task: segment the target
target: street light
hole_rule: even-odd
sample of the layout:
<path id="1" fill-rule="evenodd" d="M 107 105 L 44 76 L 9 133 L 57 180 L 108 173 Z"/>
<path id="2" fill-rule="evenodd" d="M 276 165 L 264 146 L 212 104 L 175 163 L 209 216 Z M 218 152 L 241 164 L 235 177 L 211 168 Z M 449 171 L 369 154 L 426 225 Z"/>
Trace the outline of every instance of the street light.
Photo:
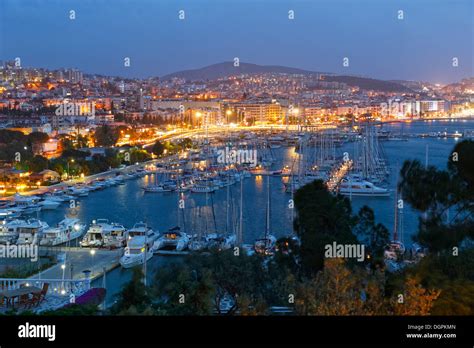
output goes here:
<path id="1" fill-rule="evenodd" d="M 67 167 L 68 179 L 69 181 L 70 175 L 70 168 L 69 163 L 71 163 L 69 162 L 74 163 L 74 159 L 69 160 L 67 162 Z"/>
<path id="2" fill-rule="evenodd" d="M 229 118 L 232 114 L 232 111 L 229 109 L 227 109 L 226 112 L 227 120 L 227 124 L 229 124 Z"/>
<path id="3" fill-rule="evenodd" d="M 95 249 L 91 249 L 90 252 L 91 257 L 92 255 L 92 264 L 94 264 L 95 258 L 96 251 Z"/>

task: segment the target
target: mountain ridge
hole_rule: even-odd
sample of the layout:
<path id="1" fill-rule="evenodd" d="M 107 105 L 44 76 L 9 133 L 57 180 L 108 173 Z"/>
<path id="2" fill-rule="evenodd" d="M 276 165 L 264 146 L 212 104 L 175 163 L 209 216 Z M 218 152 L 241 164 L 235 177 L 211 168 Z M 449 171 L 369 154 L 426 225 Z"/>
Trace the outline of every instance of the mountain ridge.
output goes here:
<path id="1" fill-rule="evenodd" d="M 348 75 L 342 75 L 331 73 L 314 71 L 296 68 L 277 65 L 262 65 L 240 62 L 239 66 L 235 67 L 232 61 L 228 61 L 205 66 L 200 68 L 183 70 L 162 76 L 160 80 L 169 80 L 173 78 L 183 78 L 188 81 L 207 81 L 234 75 L 245 74 L 272 73 L 300 74 L 305 75 L 325 75 L 324 81 L 342 82 L 347 84 L 352 87 L 357 86 L 362 89 L 367 90 L 393 91 L 396 92 L 411 92 L 412 90 L 401 84 L 391 81 Z"/>

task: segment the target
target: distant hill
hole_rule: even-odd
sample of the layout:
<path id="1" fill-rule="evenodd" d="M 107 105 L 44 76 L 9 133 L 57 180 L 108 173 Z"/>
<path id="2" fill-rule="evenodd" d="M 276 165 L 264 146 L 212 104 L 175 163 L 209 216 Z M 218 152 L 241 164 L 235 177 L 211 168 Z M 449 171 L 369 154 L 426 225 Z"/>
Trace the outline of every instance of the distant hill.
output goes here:
<path id="1" fill-rule="evenodd" d="M 318 74 L 317 72 L 281 66 L 266 66 L 248 63 L 240 63 L 238 67 L 234 67 L 233 62 L 222 62 L 201 68 L 181 71 L 166 75 L 160 78 L 163 80 L 168 80 L 172 78 L 183 78 L 192 81 L 199 81 L 212 80 L 228 76 L 242 74 L 272 73 L 302 74 L 306 75 L 311 74 Z"/>
<path id="2" fill-rule="evenodd" d="M 404 85 L 394 82 L 361 77 L 340 75 L 335 76 L 326 76 L 323 80 L 334 82 L 342 82 L 352 87 L 357 85 L 360 89 L 367 90 L 375 90 L 385 92 L 413 92 L 410 88 L 404 86 Z"/>
<path id="3" fill-rule="evenodd" d="M 161 77 L 162 80 L 169 80 L 173 78 L 183 78 L 189 81 L 202 81 L 213 80 L 229 76 L 241 74 L 276 73 L 297 74 L 309 75 L 314 74 L 320 74 L 325 75 L 325 81 L 334 81 L 347 83 L 350 86 L 357 86 L 362 89 L 369 90 L 373 90 L 399 92 L 410 92 L 410 89 L 400 84 L 393 82 L 367 78 L 351 76 L 336 75 L 331 73 L 310 71 L 301 69 L 282 66 L 274 66 L 270 65 L 266 66 L 248 63 L 240 63 L 239 67 L 234 67 L 233 62 L 225 62 L 211 65 L 201 68 L 181 71 L 166 75 Z"/>

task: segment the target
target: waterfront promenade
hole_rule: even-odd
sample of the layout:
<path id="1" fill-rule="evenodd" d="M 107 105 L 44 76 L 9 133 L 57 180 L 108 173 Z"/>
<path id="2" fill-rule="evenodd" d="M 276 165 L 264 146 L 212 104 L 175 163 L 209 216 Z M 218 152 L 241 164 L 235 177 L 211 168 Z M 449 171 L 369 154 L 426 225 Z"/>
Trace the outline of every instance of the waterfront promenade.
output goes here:
<path id="1" fill-rule="evenodd" d="M 85 278 L 85 272 L 86 270 L 90 271 L 90 276 L 91 280 L 100 277 L 104 272 L 107 272 L 113 269 L 119 265 L 119 260 L 122 255 L 123 251 L 122 249 L 109 250 L 93 249 L 89 249 L 72 247 L 73 248 L 67 248 L 67 252 L 62 254 L 66 256 L 66 257 L 53 266 L 28 278 L 31 279 L 57 279 L 59 280 L 64 278 L 77 280 Z"/>

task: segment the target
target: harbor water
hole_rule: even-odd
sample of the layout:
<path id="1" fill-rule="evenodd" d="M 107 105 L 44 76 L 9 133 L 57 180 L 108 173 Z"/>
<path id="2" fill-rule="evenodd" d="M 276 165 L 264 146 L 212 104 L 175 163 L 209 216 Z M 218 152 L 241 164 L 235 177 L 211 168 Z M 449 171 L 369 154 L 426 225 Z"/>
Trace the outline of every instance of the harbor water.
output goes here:
<path id="1" fill-rule="evenodd" d="M 184 215 L 179 212 L 177 193 L 145 193 L 141 187 L 155 183 L 155 173 L 144 177 L 126 181 L 125 185 L 117 186 L 94 192 L 80 199 L 80 206 L 76 210 L 76 215 L 81 221 L 90 224 L 93 219 L 106 218 L 113 222 L 118 222 L 129 228 L 139 221 L 144 221 L 155 230 L 163 232 L 179 223 L 188 233 L 224 232 L 227 228 L 231 231 L 237 228 L 240 200 L 240 183 L 230 186 L 229 193 L 225 187 L 211 194 L 197 193 L 184 193 L 185 208 Z M 410 137 L 406 141 L 394 140 L 381 141 L 390 168 L 389 189 L 395 189 L 399 171 L 404 161 L 417 159 L 424 163 L 427 156 L 429 164 L 442 169 L 446 167 L 449 153 L 462 138 Z M 245 243 L 251 243 L 264 234 L 267 197 L 265 176 L 253 176 L 243 180 L 243 235 Z M 271 198 L 271 231 L 276 236 L 288 235 L 292 229 L 292 212 L 287 206 L 292 194 L 286 193 L 281 177 L 270 176 Z M 461 132 L 467 129 L 474 129 L 474 120 L 426 121 L 421 122 L 384 124 L 382 128 L 396 134 L 424 134 L 447 131 L 448 133 Z M 387 197 L 351 197 L 353 212 L 357 213 L 364 204 L 374 209 L 376 221 L 384 224 L 391 232 L 394 221 L 394 194 Z M 113 296 L 131 276 L 131 271 L 119 268 L 107 273 L 106 281 L 108 292 L 107 301 L 109 305 L 113 300 Z M 404 241 L 408 246 L 412 242 L 411 238 L 418 228 L 418 213 L 405 203 L 403 214 Z M 276 161 L 272 169 L 276 170 L 292 164 L 295 150 L 291 147 L 282 147 L 273 150 Z M 38 217 L 51 225 L 58 222 L 71 212 L 65 205 L 55 210 L 39 212 Z M 155 270 L 174 261 L 175 256 L 155 256 L 147 264 L 150 281 Z M 353 143 L 345 143 L 338 150 L 341 154 L 345 151 L 351 153 L 354 147 Z M 93 283 L 97 286 L 101 286 L 103 280 L 99 278 Z M 230 197 L 228 210 L 226 206 L 227 196 Z"/>

